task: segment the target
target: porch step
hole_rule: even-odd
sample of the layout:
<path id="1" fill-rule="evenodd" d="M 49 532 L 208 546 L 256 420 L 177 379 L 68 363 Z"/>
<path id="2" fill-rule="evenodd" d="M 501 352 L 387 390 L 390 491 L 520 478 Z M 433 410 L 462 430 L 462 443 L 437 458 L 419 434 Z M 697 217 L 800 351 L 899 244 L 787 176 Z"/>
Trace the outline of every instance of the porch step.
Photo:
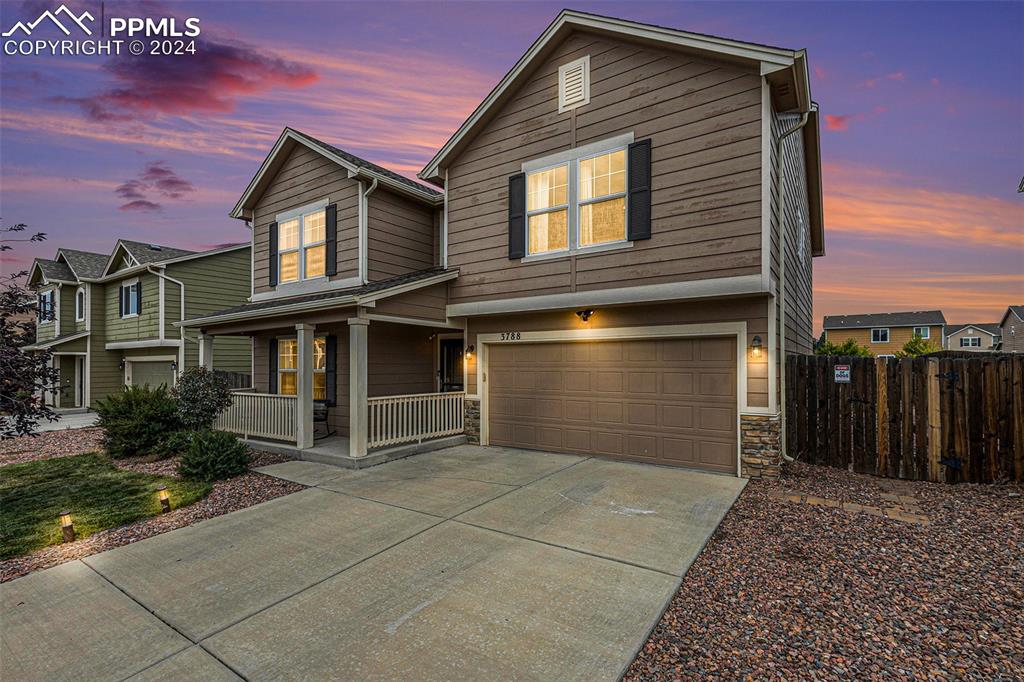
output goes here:
<path id="1" fill-rule="evenodd" d="M 292 446 L 264 441 L 252 440 L 245 441 L 252 448 L 286 455 L 298 459 L 351 469 L 361 469 L 419 454 L 464 444 L 468 441 L 464 434 L 457 435 L 418 443 L 409 443 L 373 451 L 363 457 L 353 458 L 347 455 L 348 443 L 344 438 L 330 439 L 309 449 L 301 450 Z"/>

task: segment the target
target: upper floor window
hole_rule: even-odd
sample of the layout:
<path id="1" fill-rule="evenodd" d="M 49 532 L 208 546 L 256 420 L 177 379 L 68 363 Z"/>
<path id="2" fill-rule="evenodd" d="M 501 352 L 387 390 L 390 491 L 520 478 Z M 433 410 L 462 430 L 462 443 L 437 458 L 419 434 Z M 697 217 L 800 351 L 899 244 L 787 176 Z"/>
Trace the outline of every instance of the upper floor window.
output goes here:
<path id="1" fill-rule="evenodd" d="M 561 164 L 527 173 L 527 205 L 528 255 L 533 255 L 576 250 L 606 244 L 626 241 L 626 148 L 620 148 L 571 160 Z"/>
<path id="2" fill-rule="evenodd" d="M 980 337 L 962 337 L 959 341 L 960 347 L 981 347 L 981 341 Z"/>
<path id="3" fill-rule="evenodd" d="M 278 381 L 279 393 L 283 395 L 297 395 L 297 368 L 298 346 L 296 338 L 278 339 Z M 313 399 L 317 401 L 323 401 L 327 399 L 327 384 L 326 380 L 327 360 L 327 342 L 325 337 L 315 337 L 313 353 Z"/>
<path id="4" fill-rule="evenodd" d="M 920 337 L 922 339 L 930 339 L 930 328 L 926 326 L 921 327 L 914 327 L 913 332 L 914 336 Z"/>
<path id="5" fill-rule="evenodd" d="M 133 317 L 139 315 L 141 308 L 141 282 L 137 279 L 123 281 L 120 286 L 119 299 L 120 317 Z"/>
<path id="6" fill-rule="evenodd" d="M 279 283 L 285 283 L 325 276 L 326 272 L 326 210 L 321 208 L 278 223 L 278 233 Z"/>
<path id="7" fill-rule="evenodd" d="M 889 328 L 877 328 L 871 330 L 871 339 L 872 343 L 889 343 Z"/>
<path id="8" fill-rule="evenodd" d="M 52 322 L 55 318 L 55 290 L 52 289 L 39 294 L 37 302 L 37 318 L 40 323 Z"/>
<path id="9" fill-rule="evenodd" d="M 76 321 L 84 321 L 86 314 L 86 294 L 84 288 L 78 288 L 75 297 L 75 317 Z"/>

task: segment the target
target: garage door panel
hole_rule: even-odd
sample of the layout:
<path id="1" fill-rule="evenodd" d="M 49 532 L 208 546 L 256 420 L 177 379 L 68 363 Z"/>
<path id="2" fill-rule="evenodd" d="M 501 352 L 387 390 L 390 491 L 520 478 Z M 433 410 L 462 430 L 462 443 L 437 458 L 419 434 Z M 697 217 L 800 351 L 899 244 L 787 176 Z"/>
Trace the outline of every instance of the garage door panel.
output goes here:
<path id="1" fill-rule="evenodd" d="M 488 420 L 491 444 L 599 455 L 638 461 L 696 467 L 734 473 L 736 458 L 736 377 L 734 340 L 716 338 L 534 344 L 514 344 L 517 353 L 489 353 Z"/>

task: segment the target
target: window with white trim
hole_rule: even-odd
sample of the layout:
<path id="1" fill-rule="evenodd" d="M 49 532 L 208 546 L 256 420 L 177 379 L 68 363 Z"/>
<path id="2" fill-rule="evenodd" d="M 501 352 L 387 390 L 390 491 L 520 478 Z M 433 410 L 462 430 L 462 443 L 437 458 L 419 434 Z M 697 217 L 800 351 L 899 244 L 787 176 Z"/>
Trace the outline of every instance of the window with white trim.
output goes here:
<path id="1" fill-rule="evenodd" d="M 961 348 L 972 347 L 981 347 L 981 337 L 961 337 L 959 340 L 959 344 Z"/>
<path id="2" fill-rule="evenodd" d="M 871 343 L 889 343 L 889 328 L 876 328 L 871 330 Z"/>
<path id="3" fill-rule="evenodd" d="M 322 277 L 326 274 L 326 212 L 323 207 L 289 219 L 278 222 L 278 232 L 279 284 Z"/>
<path id="4" fill-rule="evenodd" d="M 913 335 L 926 340 L 930 338 L 930 327 L 926 326 L 920 327 L 913 327 Z"/>
<path id="5" fill-rule="evenodd" d="M 626 174 L 627 158 L 625 145 L 595 154 L 591 153 L 553 166 L 527 172 L 527 256 L 577 251 L 627 241 L 626 199 L 627 185 Z"/>
<path id="6" fill-rule="evenodd" d="M 75 299 L 75 317 L 76 321 L 80 322 L 85 320 L 86 312 L 86 295 L 84 287 L 81 287 L 76 290 Z"/>
<path id="7" fill-rule="evenodd" d="M 139 286 L 138 278 L 126 281 L 121 284 L 121 288 L 122 312 L 121 317 L 130 317 L 139 315 L 140 302 L 138 294 Z"/>
<path id="8" fill-rule="evenodd" d="M 297 361 L 298 347 L 296 338 L 283 338 L 278 340 L 278 392 L 282 395 L 297 395 Z M 327 394 L 326 378 L 327 362 L 327 348 L 326 337 L 315 337 L 313 352 L 313 399 L 319 401 L 326 400 Z"/>
<path id="9" fill-rule="evenodd" d="M 55 290 L 51 289 L 39 294 L 37 304 L 37 319 L 39 323 L 46 323 L 53 322 L 55 318 Z"/>

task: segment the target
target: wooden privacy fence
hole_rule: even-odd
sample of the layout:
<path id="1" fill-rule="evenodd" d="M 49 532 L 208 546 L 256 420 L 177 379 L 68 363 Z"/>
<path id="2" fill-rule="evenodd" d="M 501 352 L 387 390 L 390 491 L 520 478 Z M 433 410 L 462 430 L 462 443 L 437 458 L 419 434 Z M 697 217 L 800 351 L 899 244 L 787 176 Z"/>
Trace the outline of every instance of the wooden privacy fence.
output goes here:
<path id="1" fill-rule="evenodd" d="M 1024 355 L 994 354 L 976 358 L 937 357 L 901 359 L 807 356 L 788 356 L 786 365 L 787 449 L 790 455 L 809 463 L 852 469 L 857 472 L 904 479 L 956 482 L 1024 481 Z M 849 383 L 836 382 L 836 365 L 849 366 Z"/>

